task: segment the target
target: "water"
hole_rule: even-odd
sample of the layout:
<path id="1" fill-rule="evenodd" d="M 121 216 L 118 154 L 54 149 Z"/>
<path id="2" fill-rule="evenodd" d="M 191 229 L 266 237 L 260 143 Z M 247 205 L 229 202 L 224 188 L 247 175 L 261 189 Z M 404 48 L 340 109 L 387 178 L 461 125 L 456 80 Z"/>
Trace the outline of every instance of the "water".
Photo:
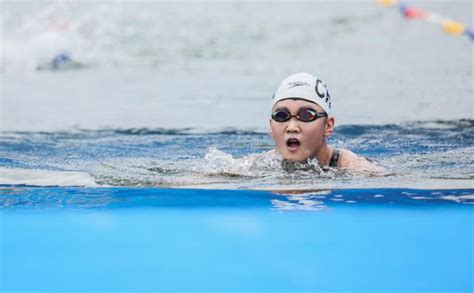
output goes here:
<path id="1" fill-rule="evenodd" d="M 216 3 L 125 2 L 3 1 L 1 6 L 2 36 L 0 123 L 0 219 L 1 223 L 0 291 L 45 291 L 234 290 L 258 290 L 449 291 L 472 292 L 474 169 L 472 42 L 466 38 L 445 35 L 438 26 L 403 19 L 397 10 L 378 6 L 374 2 Z M 330 144 L 371 158 L 387 169 L 377 176 L 333 169 L 322 170 L 316 161 L 286 169 L 280 157 L 267 153 L 275 147 L 267 131 L 271 95 L 284 76 L 301 71 L 311 72 L 329 84 L 337 126 Z M 409 3 L 467 24 L 472 24 L 472 2 L 419 2 Z M 49 61 L 63 52 L 74 61 L 55 69 Z"/>
<path id="2" fill-rule="evenodd" d="M 288 189 L 401 187 L 472 188 L 473 170 L 473 149 L 474 133 L 472 120 L 415 122 L 401 125 L 348 125 L 337 127 L 331 143 L 338 148 L 350 148 L 355 152 L 371 158 L 388 169 L 383 176 L 372 176 L 346 171 L 331 170 L 323 172 L 316 163 L 313 168 L 304 168 L 291 172 L 284 168 L 281 157 L 267 153 L 274 147 L 271 138 L 266 132 L 231 130 L 201 133 L 193 129 L 129 129 L 81 130 L 58 132 L 5 132 L 0 141 L 3 146 L 0 155 L 3 165 L 1 183 L 6 184 L 62 185 L 91 186 L 101 185 L 110 186 L 183 187 L 258 189 L 281 188 Z"/>
<path id="3" fill-rule="evenodd" d="M 402 19 L 397 10 L 381 7 L 372 2 L 340 3 L 315 2 L 289 3 L 217 3 L 210 4 L 150 3 L 93 3 L 52 2 L 37 3 L 5 1 L 2 7 L 3 34 L 2 130 L 54 131 L 75 128 L 97 129 L 110 128 L 192 128 L 219 130 L 228 127 L 249 130 L 266 130 L 271 96 L 283 77 L 295 72 L 308 71 L 325 80 L 332 94 L 336 125 L 398 123 L 416 120 L 454 120 L 472 118 L 472 44 L 467 38 L 445 35 L 439 27 L 420 22 L 409 22 Z M 435 2 L 431 3 L 413 2 L 421 8 L 449 16 L 468 25 L 472 22 L 472 3 L 467 0 L 453 3 Z M 63 51 L 69 52 L 71 58 L 84 65 L 82 70 L 34 71 L 38 67 Z"/>
<path id="4" fill-rule="evenodd" d="M 472 205 L 472 190 L 451 190 L 447 191 L 392 189 L 335 190 L 293 194 L 261 191 L 135 188 L 71 188 L 1 187 L 2 199 L 12 205 L 2 211 L 2 291 L 60 291 L 64 292 L 165 290 L 208 291 L 248 290 L 319 291 L 343 290 L 358 291 L 429 291 L 472 292 Z"/>

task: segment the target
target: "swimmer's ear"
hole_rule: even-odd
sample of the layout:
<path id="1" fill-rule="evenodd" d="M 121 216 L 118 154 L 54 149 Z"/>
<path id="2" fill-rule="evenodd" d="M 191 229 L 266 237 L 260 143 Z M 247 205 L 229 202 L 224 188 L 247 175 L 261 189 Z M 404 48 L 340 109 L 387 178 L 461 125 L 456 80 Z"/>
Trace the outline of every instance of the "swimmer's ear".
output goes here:
<path id="1" fill-rule="evenodd" d="M 271 117 L 269 120 L 269 124 L 268 131 L 269 135 L 273 138 L 273 134 L 271 125 L 272 121 Z"/>
<path id="2" fill-rule="evenodd" d="M 334 131 L 335 119 L 333 116 L 330 116 L 330 117 L 326 119 L 326 122 L 324 136 L 327 137 L 328 137 L 333 134 Z"/>

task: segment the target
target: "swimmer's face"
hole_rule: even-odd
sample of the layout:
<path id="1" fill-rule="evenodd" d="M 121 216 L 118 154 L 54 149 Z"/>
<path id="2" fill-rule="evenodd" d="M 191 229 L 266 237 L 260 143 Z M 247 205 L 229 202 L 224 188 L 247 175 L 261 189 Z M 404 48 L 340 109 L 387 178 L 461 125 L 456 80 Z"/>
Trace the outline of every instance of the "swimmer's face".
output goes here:
<path id="1" fill-rule="evenodd" d="M 324 117 L 308 122 L 304 122 L 292 117 L 288 121 L 282 122 L 278 122 L 270 118 L 270 131 L 279 153 L 286 159 L 292 161 L 297 161 L 302 162 L 309 158 L 314 158 L 320 149 L 325 143 L 326 137 L 332 134 L 334 125 L 334 117 Z M 286 99 L 278 102 L 272 107 L 272 113 L 278 110 L 283 110 L 295 115 L 300 111 L 304 109 L 310 109 L 323 114 L 324 110 L 317 104 L 307 101 L 299 99 Z"/>

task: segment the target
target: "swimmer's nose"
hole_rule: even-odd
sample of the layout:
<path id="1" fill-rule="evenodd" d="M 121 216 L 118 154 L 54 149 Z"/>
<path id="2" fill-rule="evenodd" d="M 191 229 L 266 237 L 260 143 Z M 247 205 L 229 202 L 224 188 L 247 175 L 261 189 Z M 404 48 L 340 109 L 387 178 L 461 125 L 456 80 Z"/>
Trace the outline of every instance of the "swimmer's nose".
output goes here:
<path id="1" fill-rule="evenodd" d="M 293 133 L 295 132 L 299 132 L 299 126 L 298 122 L 296 118 L 292 117 L 289 121 L 286 130 L 287 132 L 291 132 Z"/>

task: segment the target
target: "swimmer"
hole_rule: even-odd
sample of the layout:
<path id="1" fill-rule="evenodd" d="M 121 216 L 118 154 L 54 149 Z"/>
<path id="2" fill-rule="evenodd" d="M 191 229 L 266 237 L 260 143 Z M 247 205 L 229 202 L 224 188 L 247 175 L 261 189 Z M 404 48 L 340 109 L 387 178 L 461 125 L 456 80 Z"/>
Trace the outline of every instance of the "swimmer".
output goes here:
<path id="1" fill-rule="evenodd" d="M 317 159 L 323 167 L 334 167 L 364 172 L 375 173 L 384 172 L 384 168 L 364 157 L 355 154 L 351 151 L 346 149 L 336 149 L 328 144 L 327 138 L 334 133 L 335 118 L 331 114 L 331 99 L 326 84 L 321 80 L 308 73 L 298 73 L 285 78 L 277 89 L 273 96 L 270 123 L 270 132 L 277 148 L 270 152 L 278 153 L 287 161 L 304 163 L 311 159 Z"/>

